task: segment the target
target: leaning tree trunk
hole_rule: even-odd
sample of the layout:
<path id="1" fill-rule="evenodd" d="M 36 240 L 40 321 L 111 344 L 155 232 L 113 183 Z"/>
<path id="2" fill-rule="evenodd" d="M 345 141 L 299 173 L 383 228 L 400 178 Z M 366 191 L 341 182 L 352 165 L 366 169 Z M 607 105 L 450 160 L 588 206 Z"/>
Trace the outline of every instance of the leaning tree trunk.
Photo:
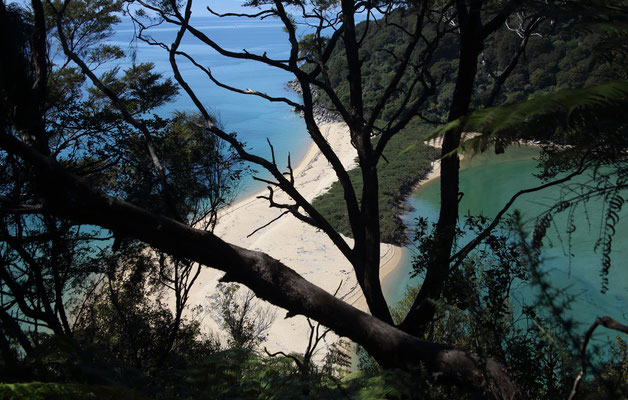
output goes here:
<path id="1" fill-rule="evenodd" d="M 405 319 L 400 325 L 401 329 L 422 338 L 429 324 L 433 321 L 435 313 L 435 300 L 439 299 L 449 277 L 452 251 L 458 218 L 458 204 L 461 196 L 459 182 L 460 161 L 457 152 L 460 145 L 462 132 L 453 130 L 446 133 L 443 139 L 441 155 L 441 168 L 440 177 L 441 201 L 439 217 L 434 234 L 434 239 L 425 278 L 418 294 Z M 469 111 L 477 69 L 478 60 L 485 39 L 502 25 L 508 15 L 507 8 L 483 26 L 481 18 L 482 0 L 472 0 L 468 11 L 465 0 L 458 0 L 456 4 L 459 21 L 460 37 L 460 44 L 458 74 L 448 117 L 448 121 L 454 121 L 466 115 Z M 513 0 L 511 7 L 515 6 L 518 2 Z"/>
<path id="2" fill-rule="evenodd" d="M 241 248 L 223 241 L 212 233 L 195 229 L 174 220 L 106 195 L 90 186 L 87 182 L 69 172 L 53 160 L 6 133 L 0 133 L 0 147 L 30 163 L 37 171 L 46 201 L 46 210 L 58 216 L 82 223 L 96 225 L 142 241 L 174 256 L 188 259 L 226 272 L 223 280 L 242 283 L 252 289 L 257 296 L 289 311 L 288 316 L 301 314 L 311 318 L 334 330 L 338 335 L 348 337 L 361 345 L 385 367 L 406 368 L 423 365 L 432 371 L 442 374 L 443 381 L 459 385 L 499 398 L 516 398 L 521 396 L 503 368 L 493 361 L 452 347 L 419 339 L 353 307 L 309 282 L 294 271 L 266 254 Z"/>

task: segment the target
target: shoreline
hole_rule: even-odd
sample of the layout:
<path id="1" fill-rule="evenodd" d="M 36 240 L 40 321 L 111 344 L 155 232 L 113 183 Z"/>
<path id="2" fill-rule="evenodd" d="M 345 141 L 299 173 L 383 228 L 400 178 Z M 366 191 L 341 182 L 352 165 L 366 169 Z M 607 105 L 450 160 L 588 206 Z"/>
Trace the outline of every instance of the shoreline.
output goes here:
<path id="1" fill-rule="evenodd" d="M 221 212 L 215 232 L 222 239 L 250 249 L 262 251 L 281 261 L 312 283 L 331 293 L 341 286 L 338 296 L 366 311 L 366 304 L 359 289 L 353 268 L 325 234 L 289 215 L 281 215 L 286 210 L 268 207 L 268 200 L 257 197 L 268 195 L 268 191 L 260 191 L 235 203 Z M 296 187 L 308 201 L 326 191 L 337 178 L 335 173 L 315 144 L 311 143 L 303 158 L 293 170 Z M 282 318 L 286 311 L 272 305 L 278 314 L 269 332 L 267 341 L 263 345 L 272 351 L 296 352 L 301 353 L 306 349 L 309 335 L 309 326 L 305 317 L 299 315 L 288 319 Z M 330 145 L 337 153 L 346 169 L 355 166 L 356 151 L 351 144 L 347 125 L 336 122 L 320 125 L 321 131 Z M 224 273 L 204 267 L 191 293 L 189 302 L 190 308 L 199 305 L 210 305 L 210 310 L 217 297 L 217 283 Z M 399 264 L 402 249 L 382 243 L 382 258 L 381 277 L 385 277 Z M 207 314 L 202 322 L 205 329 L 216 332 L 220 330 L 214 314 Z M 322 346 L 320 356 L 324 355 L 326 347 L 337 341 L 338 337 L 330 332 Z M 275 202 L 290 203 L 290 198 L 279 190 L 275 195 Z M 352 239 L 346 238 L 348 243 L 352 246 Z"/>
<path id="2" fill-rule="evenodd" d="M 238 200 L 234 203 L 227 207 L 223 211 L 225 215 L 226 215 L 239 209 L 249 204 L 254 201 L 256 201 L 258 196 L 265 195 L 269 192 L 266 188 L 253 194 L 249 195 L 243 199 Z M 295 167 L 293 167 L 293 173 L 296 177 L 297 171 L 301 171 L 306 168 L 306 163 L 308 163 L 316 157 L 318 150 L 315 143 L 312 140 L 307 149 L 304 153 L 303 157 Z M 319 125 L 322 131 L 324 127 L 332 124 L 322 124 L 324 125 Z"/>
<path id="3" fill-rule="evenodd" d="M 267 190 L 262 190 L 235 203 L 219 213 L 215 233 L 224 240 L 254 250 L 262 251 L 284 263 L 312 283 L 331 293 L 340 288 L 337 297 L 368 313 L 366 301 L 358 285 L 353 268 L 327 236 L 315 228 L 302 222 L 290 215 L 281 215 L 286 210 L 268 207 L 268 200 L 257 197 L 269 195 Z M 338 177 L 313 141 L 303 157 L 293 171 L 296 187 L 308 201 L 325 192 Z M 269 331 L 267 340 L 262 344 L 271 351 L 278 351 L 302 353 L 306 347 L 310 329 L 306 318 L 300 315 L 287 319 L 283 317 L 285 310 L 269 305 L 276 310 L 276 318 Z M 215 318 L 218 282 L 224 273 L 208 268 L 203 268 L 190 294 L 189 302 L 190 308 L 198 305 L 209 306 L 206 310 L 213 309 L 213 313 L 207 313 L 201 322 L 205 329 L 218 333 L 221 329 Z M 321 131 L 345 167 L 349 169 L 355 166 L 356 151 L 351 144 L 346 123 L 332 122 L 320 125 Z M 391 273 L 401 267 L 404 251 L 403 247 L 381 243 L 380 281 L 382 286 Z M 321 347 L 319 357 L 323 356 L 330 345 L 341 339 L 330 331 Z M 432 162 L 433 170 L 413 188 L 439 176 L 438 162 Z M 290 198 L 281 191 L 274 194 L 275 201 L 282 203 L 290 202 Z M 352 246 L 352 238 L 345 239 Z"/>
<path id="4" fill-rule="evenodd" d="M 421 180 L 413 186 L 409 194 L 406 198 L 406 203 L 408 199 L 416 194 L 418 190 L 424 187 L 424 185 L 428 184 L 440 178 L 440 159 L 431 162 L 432 170 Z M 470 155 L 462 152 L 459 156 L 461 163 L 461 171 L 469 167 L 469 164 L 473 159 L 474 154 Z M 541 146 L 537 143 L 533 143 L 529 141 L 521 141 L 508 147 L 515 147 L 513 146 L 528 148 L 535 148 L 537 149 Z M 426 144 L 436 148 L 441 148 L 442 140 L 441 138 L 425 141 Z M 407 214 L 414 211 L 410 206 L 410 211 L 403 212 L 401 215 Z M 394 271 L 398 268 L 402 268 L 404 265 L 398 264 Z M 407 251 L 405 246 L 402 251 Z M 384 282 L 381 283 L 384 287 Z M 387 281 L 385 285 L 388 285 Z"/>

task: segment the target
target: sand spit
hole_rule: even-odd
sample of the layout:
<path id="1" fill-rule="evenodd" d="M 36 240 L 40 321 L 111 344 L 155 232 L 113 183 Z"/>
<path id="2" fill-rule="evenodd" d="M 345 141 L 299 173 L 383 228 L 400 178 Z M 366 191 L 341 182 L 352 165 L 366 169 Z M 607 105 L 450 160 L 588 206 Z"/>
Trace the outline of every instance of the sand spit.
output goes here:
<path id="1" fill-rule="evenodd" d="M 268 207 L 268 200 L 256 198 L 260 195 L 268 196 L 268 190 L 231 205 L 221 213 L 215 233 L 224 240 L 252 250 L 262 251 L 281 261 L 311 282 L 332 293 L 342 284 L 338 296 L 366 311 L 366 304 L 359 288 L 350 264 L 324 233 L 298 220 L 289 214 L 281 216 L 283 210 Z M 326 191 L 337 178 L 335 172 L 316 146 L 312 145 L 301 162 L 294 170 L 295 184 L 305 198 L 311 200 Z M 265 344 L 270 351 L 303 352 L 307 345 L 309 326 L 303 315 L 285 319 L 285 310 L 277 309 L 277 316 Z M 346 168 L 352 168 L 355 164 L 356 151 L 351 144 L 347 126 L 342 123 L 321 124 L 321 131 Z M 196 283 L 190 298 L 190 306 L 201 305 L 208 306 L 216 297 L 216 287 L 223 272 L 205 267 Z M 401 261 L 402 248 L 387 244 L 381 244 L 382 261 L 381 274 L 382 278 L 392 271 Z M 217 323 L 210 318 L 206 318 L 202 324 L 217 332 Z M 278 202 L 289 201 L 284 193 L 277 193 L 274 199 Z M 337 340 L 336 336 L 330 334 L 327 338 L 326 346 Z M 266 227 L 259 229 L 276 218 L 278 219 Z M 323 348 L 320 355 L 324 354 Z"/>

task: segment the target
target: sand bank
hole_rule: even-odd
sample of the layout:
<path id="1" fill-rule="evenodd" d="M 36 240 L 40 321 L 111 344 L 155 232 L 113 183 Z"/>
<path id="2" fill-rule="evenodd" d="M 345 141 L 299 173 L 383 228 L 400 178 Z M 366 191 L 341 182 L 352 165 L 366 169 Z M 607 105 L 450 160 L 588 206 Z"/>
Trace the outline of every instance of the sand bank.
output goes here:
<path id="1" fill-rule="evenodd" d="M 236 203 L 221 212 L 215 233 L 226 241 L 247 248 L 264 252 L 281 261 L 311 282 L 333 294 L 340 284 L 338 297 L 367 312 L 367 306 L 350 264 L 324 233 L 300 221 L 288 214 L 281 216 L 283 210 L 268 207 L 268 200 L 256 198 L 261 195 L 267 196 L 269 191 L 264 191 Z M 313 143 L 300 164 L 294 169 L 295 185 L 306 199 L 310 201 L 327 190 L 337 178 L 334 170 Z M 270 330 L 266 346 L 270 351 L 303 352 L 306 347 L 310 329 L 304 316 L 300 316 L 284 319 L 286 311 L 273 306 L 277 312 L 275 321 Z M 321 131 L 345 167 L 349 169 L 355 166 L 356 151 L 351 144 L 347 126 L 342 123 L 321 124 Z M 190 296 L 190 306 L 200 305 L 208 306 L 216 299 L 218 279 L 224 274 L 220 271 L 204 268 Z M 402 248 L 382 243 L 380 276 L 382 280 L 399 265 L 402 257 Z M 433 170 L 420 184 L 439 177 L 441 163 L 437 161 L 432 164 Z M 210 315 L 203 322 L 205 326 L 217 332 L 219 327 Z M 282 193 L 275 193 L 276 202 L 289 202 L 287 196 Z M 326 346 L 338 340 L 334 334 L 328 334 Z M 325 346 L 321 346 L 321 355 L 324 354 Z M 351 246 L 353 239 L 346 239 Z M 428 143 L 438 147 L 438 143 Z M 265 225 L 278 218 L 266 227 Z"/>
<path id="2" fill-rule="evenodd" d="M 301 274 L 306 279 L 331 293 L 342 283 L 338 296 L 366 311 L 366 304 L 362 296 L 350 264 L 324 233 L 298 220 L 289 214 L 281 216 L 283 210 L 268 207 L 268 200 L 256 198 L 260 195 L 268 196 L 268 191 L 264 191 L 238 202 L 221 212 L 215 233 L 226 241 L 247 248 L 265 252 Z M 334 171 L 316 146 L 312 145 L 299 165 L 294 169 L 295 185 L 307 200 L 311 200 L 326 191 L 337 178 Z M 302 316 L 285 319 L 285 310 L 277 309 L 277 316 L 265 344 L 270 351 L 303 352 L 306 348 L 309 329 L 306 319 Z M 341 123 L 321 125 L 321 131 L 347 170 L 355 165 L 356 152 L 351 144 L 347 126 Z M 209 268 L 204 268 L 196 283 L 190 296 L 189 306 L 201 305 L 209 306 L 216 297 L 216 286 L 223 273 Z M 386 244 L 381 244 L 382 262 L 381 274 L 382 278 L 395 268 L 401 259 L 401 248 Z M 211 330 L 218 331 L 216 322 L 207 317 L 203 322 Z M 276 202 L 288 202 L 287 196 L 282 193 L 275 193 Z M 333 343 L 337 338 L 330 334 L 326 343 Z M 279 218 L 266 227 L 259 229 L 275 219 Z"/>

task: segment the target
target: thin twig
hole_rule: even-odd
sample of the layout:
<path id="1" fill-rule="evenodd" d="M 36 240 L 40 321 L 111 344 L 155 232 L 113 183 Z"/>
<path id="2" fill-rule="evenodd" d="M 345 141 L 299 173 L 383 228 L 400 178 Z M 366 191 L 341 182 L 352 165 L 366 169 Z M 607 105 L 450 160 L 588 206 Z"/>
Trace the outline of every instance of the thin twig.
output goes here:
<path id="1" fill-rule="evenodd" d="M 290 180 L 291 184 L 295 185 L 294 184 L 295 181 L 294 176 L 293 169 L 291 165 L 291 157 L 289 152 L 288 154 L 288 163 L 287 167 L 289 171 Z"/>
<path id="2" fill-rule="evenodd" d="M 490 225 L 486 228 L 464 247 L 453 256 L 451 257 L 450 261 L 456 260 L 455 267 L 459 265 L 466 256 L 482 241 L 487 237 L 498 224 L 502 217 L 510 208 L 517 198 L 524 194 L 531 193 L 553 186 L 564 183 L 570 180 L 574 177 L 581 174 L 585 171 L 584 160 L 583 160 L 578 169 L 565 177 L 536 187 L 522 190 L 513 195 L 503 208 L 496 215 Z"/>
<path id="3" fill-rule="evenodd" d="M 264 347 L 264 350 L 268 356 L 273 357 L 280 355 L 284 356 L 284 357 L 292 359 L 297 365 L 300 370 L 302 368 L 302 364 L 300 360 L 296 357 L 290 354 L 287 354 L 281 351 L 279 351 L 274 353 L 270 353 L 266 347 Z"/>
<path id="4" fill-rule="evenodd" d="M 260 19 L 263 19 L 268 16 L 276 14 L 273 9 L 264 10 L 260 12 L 255 14 L 237 13 L 219 13 L 214 11 L 208 6 L 205 8 L 212 14 L 218 17 L 240 17 L 249 18 L 253 19 L 261 17 Z"/>
<path id="5" fill-rule="evenodd" d="M 618 322 L 609 316 L 597 317 L 594 322 L 585 333 L 580 348 L 579 358 L 581 369 L 574 382 L 572 390 L 568 400 L 573 400 L 577 393 L 580 384 L 586 372 L 586 348 L 591 337 L 596 328 L 601 325 L 609 329 L 615 330 L 623 333 L 628 334 L 628 326 L 623 325 Z"/>
<path id="6" fill-rule="evenodd" d="M 282 213 L 277 217 L 271 220 L 271 221 L 264 225 L 256 229 L 245 237 L 249 238 L 257 232 L 266 227 L 270 225 L 281 218 L 285 215 L 289 213 L 291 211 L 285 211 Z"/>
<path id="7" fill-rule="evenodd" d="M 275 155 L 274 148 L 268 137 L 266 139 L 268 144 L 270 148 L 272 160 L 272 164 L 276 166 L 276 160 Z"/>
<path id="8" fill-rule="evenodd" d="M 280 186 L 280 184 L 276 182 L 271 181 L 261 178 L 254 176 L 252 178 L 257 181 L 263 182 L 267 184 L 276 186 Z"/>

